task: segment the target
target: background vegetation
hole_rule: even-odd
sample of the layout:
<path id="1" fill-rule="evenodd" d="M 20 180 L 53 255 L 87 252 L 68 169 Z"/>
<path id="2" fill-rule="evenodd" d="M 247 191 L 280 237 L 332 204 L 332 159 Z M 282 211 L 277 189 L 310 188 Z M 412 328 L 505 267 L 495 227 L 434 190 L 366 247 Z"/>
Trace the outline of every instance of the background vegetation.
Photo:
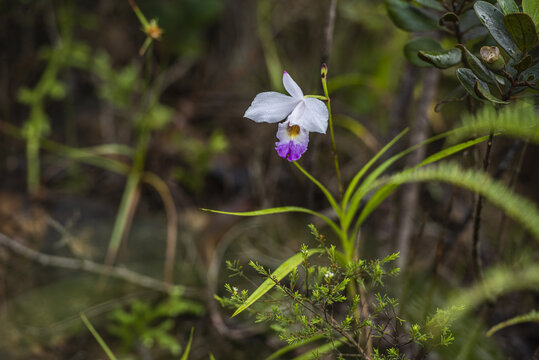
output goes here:
<path id="1" fill-rule="evenodd" d="M 483 107 L 485 92 L 461 92 L 453 91 L 461 84 L 454 67 L 440 70 L 417 57 L 418 50 L 430 50 L 428 37 L 447 50 L 462 42 L 477 56 L 481 45 L 496 45 L 483 26 L 471 39 L 457 38 L 405 18 L 409 8 L 396 10 L 391 6 L 417 6 L 428 1 L 327 0 L 256 0 L 109 1 L 11 0 L 0 2 L 0 201 L 0 359 L 95 359 L 107 356 L 89 329 L 98 334 L 119 359 L 211 359 L 263 359 L 287 345 L 274 325 L 254 322 L 247 312 L 231 319 L 232 311 L 214 298 L 228 296 L 224 283 L 253 290 L 263 281 L 247 264 L 251 259 L 272 270 L 300 251 L 302 243 L 314 249 L 319 241 L 307 224 L 312 223 L 333 245 L 341 244 L 328 225 L 307 214 L 292 213 L 244 218 L 202 212 L 201 207 L 236 212 L 291 205 L 313 209 L 335 219 L 320 189 L 274 152 L 275 128 L 242 117 L 257 92 L 282 91 L 281 74 L 286 69 L 308 94 L 321 94 L 320 63 L 328 63 L 328 83 L 342 176 L 347 182 L 392 139 L 408 127 L 410 131 L 379 157 L 380 163 L 429 138 L 460 127 L 450 138 L 431 142 L 390 164 L 388 175 L 421 163 L 432 154 L 468 140 L 481 139 L 451 154 L 449 166 L 382 178 L 377 186 L 390 186 L 391 196 L 373 207 L 362 223 L 356 251 L 367 263 L 400 252 L 393 260 L 401 270 L 399 277 L 384 279 L 385 293 L 400 300 L 396 312 L 412 322 L 425 323 L 438 310 L 464 305 L 464 310 L 452 311 L 452 344 L 423 352 L 407 348 L 400 349 L 411 358 L 476 359 L 531 359 L 539 356 L 537 314 L 537 205 L 538 194 L 536 88 L 521 93 L 523 105 L 509 98 L 513 111 Z M 334 172 L 331 137 L 311 134 L 309 150 L 299 162 L 335 195 L 340 186 Z M 309 345 L 292 349 L 281 357 L 287 359 L 304 354 Z M 455 64 L 474 70 L 465 51 Z M 147 31 L 154 18 L 163 34 Z M 231 271 L 243 265 L 243 276 L 229 278 Z M 515 203 L 507 188 L 528 201 Z M 518 50 L 522 60 L 529 51 L 535 61 L 533 49 Z M 492 177 L 477 176 L 475 170 L 486 170 Z M 370 192 L 359 205 L 364 206 L 374 195 Z M 489 179 L 500 181 L 506 188 L 495 187 Z M 501 129 L 503 135 L 483 138 Z"/>

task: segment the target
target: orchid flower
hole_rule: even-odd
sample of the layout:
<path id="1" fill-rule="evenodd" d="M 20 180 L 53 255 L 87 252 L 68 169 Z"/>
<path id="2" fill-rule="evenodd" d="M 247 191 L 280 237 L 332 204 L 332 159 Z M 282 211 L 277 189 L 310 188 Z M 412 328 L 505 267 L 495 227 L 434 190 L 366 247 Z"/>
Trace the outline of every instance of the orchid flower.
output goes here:
<path id="1" fill-rule="evenodd" d="M 284 70 L 283 77 L 283 85 L 290 96 L 275 92 L 264 92 L 257 95 L 243 116 L 257 122 L 277 123 L 285 119 L 287 120 L 278 125 L 277 135 L 278 141 L 275 148 L 280 157 L 288 159 L 288 161 L 296 161 L 304 154 L 307 149 L 309 138 L 309 132 L 316 132 L 325 134 L 328 126 L 328 110 L 323 101 L 310 97 L 305 97 L 301 89 L 288 73 Z"/>

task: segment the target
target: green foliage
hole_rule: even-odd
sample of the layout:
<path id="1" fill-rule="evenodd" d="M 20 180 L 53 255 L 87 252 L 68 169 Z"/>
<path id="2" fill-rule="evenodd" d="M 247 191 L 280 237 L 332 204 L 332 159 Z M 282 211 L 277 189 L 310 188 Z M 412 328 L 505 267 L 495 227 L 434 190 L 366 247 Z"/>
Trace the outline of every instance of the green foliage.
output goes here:
<path id="1" fill-rule="evenodd" d="M 179 355 L 182 348 L 178 340 L 172 333 L 174 325 L 173 317 L 188 314 L 200 316 L 206 311 L 202 305 L 196 302 L 183 298 L 179 292 L 173 292 L 164 300 L 154 305 L 142 300 L 134 300 L 130 305 L 128 309 L 119 308 L 111 312 L 109 316 L 110 321 L 107 325 L 107 329 L 111 334 L 116 336 L 122 340 L 123 346 L 125 351 L 134 351 L 135 347 L 138 342 L 142 343 L 145 347 L 150 348 L 158 347 L 167 350 L 174 355 Z M 184 351 L 188 354 L 188 348 Z"/>
<path id="2" fill-rule="evenodd" d="M 228 147 L 228 140 L 220 130 L 216 130 L 211 133 L 208 140 L 204 141 L 193 137 L 179 134 L 173 138 L 173 144 L 183 156 L 186 162 L 185 166 L 173 168 L 173 175 L 186 187 L 198 193 L 203 190 L 204 178 L 207 174 L 210 168 L 211 162 L 215 156 L 224 152 Z"/>
<path id="3" fill-rule="evenodd" d="M 535 204 L 527 199 L 513 193 L 504 185 L 491 179 L 488 175 L 476 170 L 464 170 L 459 165 L 452 163 L 442 163 L 435 166 L 424 168 L 420 168 L 410 171 L 405 171 L 391 176 L 386 179 L 380 180 L 379 184 L 384 184 L 388 183 L 397 185 L 408 182 L 440 181 L 454 184 L 480 194 L 494 204 L 500 207 L 510 216 L 520 223 L 539 241 L 539 210 Z"/>
<path id="4" fill-rule="evenodd" d="M 522 315 L 516 316 L 510 319 L 504 321 L 492 327 L 487 331 L 486 336 L 492 336 L 496 332 L 504 328 L 524 322 L 539 322 L 539 311 L 533 310 L 528 313 Z"/>
<path id="5" fill-rule="evenodd" d="M 448 141 L 455 143 L 467 137 L 487 134 L 498 133 L 503 135 L 526 140 L 535 143 L 539 143 L 539 125 L 537 121 L 537 114 L 533 105 L 521 102 L 509 107 L 505 107 L 498 110 L 492 107 L 485 107 L 478 111 L 476 115 L 466 114 L 462 117 L 462 122 L 454 131 Z"/>
<path id="6" fill-rule="evenodd" d="M 534 47 L 538 41 L 538 37 L 534 23 L 530 16 L 524 13 L 511 13 L 504 16 L 504 24 L 516 45 L 521 51 L 525 53 Z"/>
<path id="7" fill-rule="evenodd" d="M 291 281 L 278 281 L 273 274 L 260 265 L 252 263 L 253 268 L 266 279 L 264 283 L 272 284 L 271 288 L 260 287 L 249 297 L 246 290 L 240 290 L 230 285 L 224 285 L 230 298 L 217 298 L 223 306 L 236 310 L 235 314 L 246 307 L 246 299 L 255 299 L 249 302 L 251 313 L 256 315 L 256 322 L 269 322 L 271 326 L 288 345 L 272 355 L 267 359 L 273 359 L 306 344 L 316 342 L 325 339 L 325 343 L 303 353 L 298 359 L 315 359 L 317 355 L 333 351 L 338 353 L 338 347 L 345 345 L 353 349 L 357 355 L 364 356 L 365 337 L 390 339 L 394 344 L 402 344 L 412 341 L 422 346 L 427 346 L 431 349 L 437 346 L 450 344 L 453 338 L 449 327 L 455 310 L 444 311 L 440 310 L 423 325 L 411 324 L 415 332 L 408 336 L 403 325 L 406 321 L 397 316 L 398 301 L 387 294 L 384 289 L 387 278 L 398 275 L 399 269 L 393 265 L 399 254 L 391 254 L 382 259 L 345 261 L 336 256 L 335 246 L 327 246 L 325 238 L 313 225 L 309 225 L 312 235 L 320 244 L 317 249 L 309 249 L 303 244 L 302 252 L 293 256 L 294 262 L 287 261 L 287 275 Z M 403 359 L 395 347 L 384 354 L 378 353 L 379 359 Z M 259 301 L 260 297 L 254 295 L 262 288 L 271 295 L 272 301 L 267 302 Z M 309 255 L 314 253 L 322 253 L 324 258 L 322 263 L 316 262 Z M 237 273 L 238 263 L 229 263 L 229 268 Z"/>

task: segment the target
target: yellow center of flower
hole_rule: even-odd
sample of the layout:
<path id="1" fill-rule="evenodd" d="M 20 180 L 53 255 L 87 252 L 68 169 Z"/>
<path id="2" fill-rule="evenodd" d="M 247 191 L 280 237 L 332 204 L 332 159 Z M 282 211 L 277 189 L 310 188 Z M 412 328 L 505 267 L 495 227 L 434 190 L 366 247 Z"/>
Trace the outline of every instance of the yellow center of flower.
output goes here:
<path id="1" fill-rule="evenodd" d="M 291 125 L 293 126 L 288 126 L 288 132 L 291 139 L 295 138 L 300 132 L 300 127 L 297 125 Z"/>
<path id="2" fill-rule="evenodd" d="M 163 31 L 157 24 L 151 23 L 150 24 L 146 29 L 146 34 L 150 37 L 154 39 L 159 39 L 163 32 Z"/>

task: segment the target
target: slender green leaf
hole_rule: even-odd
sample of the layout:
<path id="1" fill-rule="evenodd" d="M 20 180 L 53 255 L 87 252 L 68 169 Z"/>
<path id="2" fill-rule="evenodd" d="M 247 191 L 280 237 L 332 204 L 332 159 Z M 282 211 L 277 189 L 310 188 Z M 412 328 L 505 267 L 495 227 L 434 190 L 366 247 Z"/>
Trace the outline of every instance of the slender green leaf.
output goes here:
<path id="1" fill-rule="evenodd" d="M 94 337 L 99 344 L 110 360 L 117 360 L 117 359 L 111 350 L 93 326 L 84 313 L 81 313 L 80 316 L 85 325 Z"/>
<path id="2" fill-rule="evenodd" d="M 468 141 L 449 147 L 431 155 L 415 166 L 411 169 L 416 169 L 429 164 L 439 161 L 475 145 L 487 140 L 490 136 L 485 136 L 480 138 Z M 361 212 L 357 222 L 354 228 L 356 232 L 358 228 L 369 215 L 377 208 L 379 204 L 389 196 L 398 186 L 394 184 L 387 184 L 378 189 L 367 203 Z"/>
<path id="3" fill-rule="evenodd" d="M 184 352 L 181 358 L 181 360 L 188 360 L 189 355 L 193 338 L 194 331 L 194 327 L 192 327 L 190 333 L 189 339 Z"/>
<path id="4" fill-rule="evenodd" d="M 518 48 L 525 53 L 534 47 L 538 41 L 537 31 L 534 23 L 530 16 L 524 13 L 512 13 L 504 16 L 504 23 L 508 31 Z"/>
<path id="5" fill-rule="evenodd" d="M 514 0 L 497 0 L 499 5 L 502 10 L 504 14 L 516 13 L 520 11 L 517 5 Z"/>
<path id="6" fill-rule="evenodd" d="M 537 27 L 539 27 L 539 0 L 523 0 L 522 3 L 523 12 L 527 13 L 531 18 Z"/>
<path id="7" fill-rule="evenodd" d="M 477 1 L 474 6 L 475 11 L 480 20 L 487 29 L 496 42 L 513 58 L 516 58 L 517 53 L 516 46 L 504 24 L 504 15 L 496 7 L 489 3 L 484 1 Z"/>
<path id="8" fill-rule="evenodd" d="M 345 343 L 345 338 L 343 337 L 333 341 L 319 346 L 297 357 L 293 358 L 293 360 L 307 360 L 320 359 L 319 355 L 326 354 Z"/>
<path id="9" fill-rule="evenodd" d="M 404 47 L 404 54 L 408 61 L 414 65 L 421 67 L 431 67 L 431 64 L 422 60 L 418 56 L 418 52 L 422 50 L 423 51 L 441 51 L 443 50 L 439 42 L 434 39 L 427 37 L 420 37 L 410 40 Z"/>
<path id="10" fill-rule="evenodd" d="M 211 353 L 209 353 L 209 360 L 216 360 L 213 354 Z"/>
<path id="11" fill-rule="evenodd" d="M 539 211 L 534 203 L 525 198 L 514 193 L 501 183 L 493 180 L 485 173 L 475 170 L 468 170 L 462 169 L 459 165 L 452 163 L 447 163 L 425 168 L 419 168 L 412 171 L 406 171 L 393 175 L 386 179 L 381 180 L 377 185 L 384 184 L 400 184 L 412 182 L 438 181 L 450 183 L 468 189 L 481 195 L 489 201 L 503 210 L 512 218 L 523 225 L 530 233 L 534 237 L 539 241 Z"/>
<path id="12" fill-rule="evenodd" d="M 323 185 L 309 173 L 302 167 L 301 167 L 297 161 L 293 161 L 294 165 L 310 180 L 323 192 L 327 199 L 330 204 L 338 216 L 340 217 L 341 211 L 340 207 L 335 200 L 331 194 L 324 185 Z"/>
<path id="13" fill-rule="evenodd" d="M 420 147 L 443 138 L 449 136 L 452 132 L 450 131 L 430 138 L 403 151 L 395 155 L 381 164 L 368 176 L 354 193 L 350 201 L 350 204 L 343 217 L 342 224 L 344 229 L 348 229 L 349 226 L 355 215 L 364 196 L 371 190 L 370 185 L 390 166 L 399 159 Z"/>
<path id="14" fill-rule="evenodd" d="M 283 355 L 289 352 L 307 344 L 324 338 L 324 336 L 322 335 L 317 335 L 312 337 L 311 337 L 300 342 L 294 343 L 286 346 L 278 350 L 273 353 L 268 357 L 264 360 L 273 360 L 278 359 Z"/>
<path id="15" fill-rule="evenodd" d="M 400 133 L 396 136 L 387 144 L 374 156 L 370 159 L 368 163 L 359 170 L 355 175 L 348 186 L 345 192 L 342 203 L 342 208 L 344 212 L 347 207 L 349 201 L 359 181 L 363 176 L 378 159 L 395 143 L 403 136 L 408 132 L 407 128 Z"/>
<path id="16" fill-rule="evenodd" d="M 247 299 L 234 313 L 232 316 L 233 317 L 237 315 L 249 307 L 275 286 L 276 282 L 280 281 L 286 276 L 295 268 L 301 264 L 304 258 L 304 254 L 298 253 L 291 257 L 283 263 L 271 274 L 271 278 L 266 279 Z M 311 256 L 322 251 L 322 249 L 309 249 L 307 256 Z"/>
<path id="17" fill-rule="evenodd" d="M 338 226 L 329 218 L 315 211 L 306 208 L 294 206 L 286 206 L 284 207 L 278 207 L 272 208 L 253 211 L 243 212 L 232 212 L 216 210 L 202 208 L 201 210 L 210 212 L 214 213 L 237 216 L 243 216 L 247 217 L 267 215 L 278 214 L 282 213 L 295 212 L 305 213 L 313 215 L 318 217 L 323 220 L 332 227 L 335 232 L 340 236 L 342 232 Z"/>
<path id="18" fill-rule="evenodd" d="M 408 32 L 437 30 L 437 19 L 431 14 L 423 9 L 413 5 L 403 0 L 386 0 L 386 5 L 389 16 L 396 26 Z"/>
<path id="19" fill-rule="evenodd" d="M 532 311 L 526 314 L 520 315 L 507 320 L 500 323 L 492 327 L 487 331 L 486 336 L 490 337 L 494 333 L 506 327 L 514 325 L 525 322 L 539 322 L 539 314 L 536 310 L 532 310 Z"/>
<path id="20" fill-rule="evenodd" d="M 450 49 L 446 50 L 424 51 L 423 50 L 419 51 L 417 55 L 420 59 L 435 66 L 437 68 L 442 69 L 446 69 L 460 63 L 462 58 L 461 52 L 457 49 Z"/>
<path id="21" fill-rule="evenodd" d="M 495 133 L 527 140 L 539 144 L 539 124 L 536 117 L 538 117 L 533 105 L 522 102 L 509 107 L 504 107 L 498 110 L 491 107 L 484 107 L 474 115 L 467 114 L 463 116 L 461 125 L 455 129 L 449 140 L 451 142 L 457 142 L 464 138 L 474 135 L 481 135 Z"/>

